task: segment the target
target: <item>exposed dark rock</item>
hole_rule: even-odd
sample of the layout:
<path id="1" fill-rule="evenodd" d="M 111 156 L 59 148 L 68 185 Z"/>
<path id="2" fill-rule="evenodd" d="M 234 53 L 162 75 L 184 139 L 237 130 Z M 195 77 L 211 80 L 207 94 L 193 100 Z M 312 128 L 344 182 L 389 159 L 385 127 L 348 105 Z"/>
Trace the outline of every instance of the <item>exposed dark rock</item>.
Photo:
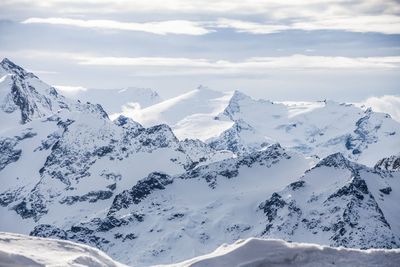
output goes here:
<path id="1" fill-rule="evenodd" d="M 13 138 L 4 138 L 0 139 L 0 149 L 1 153 L 0 154 L 0 171 L 5 168 L 8 164 L 18 161 L 22 153 L 22 149 L 16 149 L 17 141 Z"/>
<path id="2" fill-rule="evenodd" d="M 172 178 L 168 175 L 163 173 L 157 172 L 150 173 L 146 178 L 141 180 L 134 186 L 130 190 L 125 190 L 119 194 L 115 196 L 114 200 L 109 210 L 108 214 L 112 214 L 123 208 L 127 208 L 132 205 L 140 203 L 144 199 L 155 190 L 160 190 L 165 189 L 165 186 L 173 182 Z"/>
<path id="3" fill-rule="evenodd" d="M 278 193 L 273 193 L 270 199 L 259 205 L 259 209 L 263 210 L 264 214 L 266 215 L 269 222 L 272 222 L 275 218 L 279 209 L 283 208 L 287 204 Z"/>
<path id="4" fill-rule="evenodd" d="M 92 203 L 97 201 L 102 200 L 108 199 L 112 197 L 113 193 L 112 191 L 107 191 L 102 190 L 98 191 L 92 191 L 88 193 L 81 196 L 69 196 L 65 197 L 61 200 L 60 201 L 61 204 L 64 204 L 71 205 L 77 202 L 85 202 L 87 201 Z"/>
<path id="5" fill-rule="evenodd" d="M 375 170 L 380 171 L 399 171 L 400 169 L 400 155 L 393 155 L 393 156 L 379 160 L 374 167 Z"/>
<path id="6" fill-rule="evenodd" d="M 298 181 L 294 182 L 289 185 L 291 189 L 295 191 L 296 190 L 302 187 L 304 187 L 305 183 L 305 181 Z"/>
<path id="7" fill-rule="evenodd" d="M 379 191 L 387 195 L 388 195 L 392 192 L 392 188 L 391 187 L 387 187 L 385 188 L 379 189 Z"/>

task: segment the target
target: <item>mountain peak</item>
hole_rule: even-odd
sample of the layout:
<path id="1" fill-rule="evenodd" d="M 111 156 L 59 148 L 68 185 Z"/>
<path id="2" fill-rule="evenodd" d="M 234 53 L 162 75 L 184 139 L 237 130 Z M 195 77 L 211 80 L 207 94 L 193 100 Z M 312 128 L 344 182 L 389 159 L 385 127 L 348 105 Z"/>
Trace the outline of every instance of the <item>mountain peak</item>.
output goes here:
<path id="1" fill-rule="evenodd" d="M 232 93 L 231 102 L 232 100 L 235 101 L 249 98 L 251 97 L 238 90 L 234 90 L 233 95 Z"/>
<path id="2" fill-rule="evenodd" d="M 332 154 L 322 159 L 315 167 L 325 166 L 330 167 L 341 168 L 345 167 L 347 168 L 351 166 L 352 164 L 342 153 L 338 152 L 333 154 Z"/>
<path id="3" fill-rule="evenodd" d="M 7 58 L 4 58 L 0 63 L 0 71 L 1 73 L 1 68 L 5 73 L 18 75 L 20 78 L 29 77 L 33 78 L 34 77 L 38 78 L 34 75 L 35 74 L 29 72 L 24 69 Z"/>

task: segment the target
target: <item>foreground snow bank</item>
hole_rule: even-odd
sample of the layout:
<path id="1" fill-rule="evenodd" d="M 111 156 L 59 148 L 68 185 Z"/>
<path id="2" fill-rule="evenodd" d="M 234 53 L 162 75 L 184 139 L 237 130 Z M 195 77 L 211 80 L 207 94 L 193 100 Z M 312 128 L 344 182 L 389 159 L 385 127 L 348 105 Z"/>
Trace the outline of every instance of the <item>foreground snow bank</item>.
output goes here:
<path id="1" fill-rule="evenodd" d="M 327 247 L 313 244 L 295 243 L 290 243 L 280 240 L 269 240 L 263 239 L 251 238 L 246 240 L 240 240 L 231 245 L 223 245 L 210 254 L 198 257 L 192 259 L 181 263 L 167 266 L 183 267 L 194 266 L 199 267 L 212 266 L 225 267 L 239 266 L 244 267 L 257 266 L 280 267 L 291 266 L 302 267 L 339 266 L 343 267 L 347 266 L 352 267 L 360 266 L 364 267 L 381 266 L 399 266 L 400 262 L 400 249 L 375 249 L 363 250 Z"/>
<path id="2" fill-rule="evenodd" d="M 80 266 L 103 267 L 124 267 L 125 265 L 114 261 L 104 253 L 97 249 L 88 246 L 67 241 L 33 237 L 11 233 L 0 232 L 0 266 L 5 267 L 13 267 L 28 266 L 32 267 L 43 266 Z"/>
<path id="3" fill-rule="evenodd" d="M 240 240 L 231 245 L 223 245 L 210 254 L 194 258 L 178 264 L 164 265 L 164 267 L 206 267 L 230 267 L 234 266 L 249 267 L 257 266 L 280 267 L 290 266 L 303 267 L 337 266 L 344 267 L 399 266 L 400 260 L 400 249 L 377 249 L 363 250 L 326 247 L 312 244 L 290 243 L 284 241 L 252 238 L 245 240 Z M 95 248 L 67 241 L 34 237 L 17 234 L 0 232 L 0 267 L 41 266 L 67 266 L 114 267 L 127 267 L 113 260 L 104 253 Z"/>

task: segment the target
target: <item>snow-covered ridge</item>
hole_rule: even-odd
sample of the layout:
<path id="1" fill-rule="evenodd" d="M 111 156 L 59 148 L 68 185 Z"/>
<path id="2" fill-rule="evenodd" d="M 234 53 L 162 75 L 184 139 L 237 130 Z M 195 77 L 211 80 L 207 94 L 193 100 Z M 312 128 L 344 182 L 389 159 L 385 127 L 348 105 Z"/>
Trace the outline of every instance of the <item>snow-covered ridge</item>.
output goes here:
<path id="1" fill-rule="evenodd" d="M 62 90 L 64 87 L 60 87 L 59 91 L 65 95 L 65 96 L 75 100 L 79 100 L 82 102 L 88 102 L 101 104 L 108 114 L 110 114 L 110 118 L 113 119 L 120 115 L 124 115 L 132 113 L 137 109 L 142 109 L 158 103 L 162 101 L 162 99 L 157 92 L 149 88 L 140 88 L 132 87 L 121 89 L 92 89 L 78 90 L 73 92 L 66 90 Z"/>
<path id="2" fill-rule="evenodd" d="M 251 238 L 244 240 L 240 240 L 230 245 L 225 244 L 209 254 L 201 256 L 176 264 L 168 265 L 168 267 L 195 267 L 217 266 L 221 267 L 248 266 L 267 266 L 284 267 L 295 266 L 299 267 L 328 266 L 355 267 L 355 266 L 376 267 L 380 266 L 395 267 L 400 260 L 400 249 L 390 250 L 378 249 L 360 250 L 354 249 L 334 248 L 312 244 L 302 243 L 289 243 L 281 240 Z"/>
<path id="3" fill-rule="evenodd" d="M 32 266 L 45 266 L 49 267 L 62 266 L 70 267 L 74 266 L 101 267 L 125 267 L 127 266 L 113 260 L 104 253 L 97 249 L 85 245 L 74 243 L 69 241 L 40 238 L 11 233 L 0 232 L 0 266 L 9 267 Z"/>
<path id="4" fill-rule="evenodd" d="M 197 138 L 208 143 L 217 150 L 229 150 L 237 154 L 243 154 L 259 150 L 269 145 L 277 142 L 286 147 L 308 156 L 316 155 L 322 158 L 338 151 L 355 161 L 372 166 L 379 159 L 398 153 L 400 149 L 400 123 L 394 120 L 387 114 L 374 112 L 370 109 L 346 103 L 338 103 L 333 101 L 305 102 L 274 102 L 260 99 L 256 100 L 239 91 L 225 92 L 214 91 L 208 88 L 200 88 L 143 109 L 137 109 L 133 112 L 125 114 L 147 126 L 162 123 L 168 123 L 179 139 L 190 138 Z"/>
<path id="5" fill-rule="evenodd" d="M 281 240 L 251 238 L 244 240 L 239 240 L 230 245 L 224 244 L 211 253 L 182 262 L 169 265 L 162 265 L 166 267 L 191 267 L 216 266 L 220 267 L 251 266 L 272 266 L 279 267 L 298 266 L 302 267 L 321 266 L 332 266 L 353 267 L 357 266 L 372 267 L 384 266 L 395 267 L 400 260 L 400 249 L 394 249 L 390 250 L 378 249 L 360 250 L 354 249 L 334 248 L 312 244 L 300 243 L 289 243 Z M 30 266 L 76 266 L 99 267 L 122 267 L 127 266 L 113 260 L 104 253 L 94 248 L 87 246 L 67 241 L 33 237 L 9 233 L 0 232 L 0 265 L 9 267 Z"/>

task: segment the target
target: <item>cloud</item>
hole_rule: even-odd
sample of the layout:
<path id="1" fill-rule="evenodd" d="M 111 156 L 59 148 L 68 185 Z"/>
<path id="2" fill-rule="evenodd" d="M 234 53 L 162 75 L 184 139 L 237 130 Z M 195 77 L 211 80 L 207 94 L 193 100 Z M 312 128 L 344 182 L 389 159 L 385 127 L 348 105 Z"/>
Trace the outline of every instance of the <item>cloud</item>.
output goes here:
<path id="1" fill-rule="evenodd" d="M 204 0 L 200 1 L 196 0 L 149 0 L 145 1 L 139 0 L 71 0 L 67 1 L 63 0 L 43 0 L 39 1 L 21 0 L 3 0 L 2 4 L 6 7 L 25 8 L 25 7 L 43 9 L 43 8 L 52 9 L 56 12 L 61 13 L 103 13 L 124 12 L 147 13 L 155 12 L 159 14 L 173 12 L 181 14 L 182 13 L 208 14 L 212 13 L 247 14 L 263 14 L 270 17 L 281 18 L 296 18 L 313 16 L 342 15 L 356 14 L 394 13 L 399 12 L 399 3 L 395 0 L 355 0 L 351 1 L 325 0 L 289 0 L 285 1 L 277 0 Z"/>
<path id="2" fill-rule="evenodd" d="M 67 96 L 72 96 L 78 94 L 79 92 L 86 91 L 87 89 L 87 88 L 80 86 L 75 86 L 59 85 L 55 85 L 52 87 L 54 87 L 58 90 L 62 92 L 62 94 L 66 95 Z"/>
<path id="3" fill-rule="evenodd" d="M 318 30 L 339 30 L 353 32 L 375 32 L 387 34 L 400 34 L 400 17 L 392 15 L 382 15 L 378 16 L 362 16 L 350 17 L 344 16 L 321 18 L 313 18 L 305 19 L 299 22 L 283 24 L 270 24 L 228 19 L 220 19 L 215 23 L 214 27 L 219 28 L 230 28 L 239 32 L 243 32 L 255 34 L 267 34 L 285 31 L 286 30 L 303 30 L 307 31 Z"/>
<path id="4" fill-rule="evenodd" d="M 84 65 L 122 66 L 171 67 L 182 67 L 231 70 L 235 70 L 274 69 L 278 68 L 289 69 L 348 69 L 352 68 L 356 69 L 375 68 L 393 69 L 400 67 L 400 56 L 392 57 L 355 57 L 357 58 L 345 57 L 315 56 L 302 55 L 291 55 L 293 56 L 273 57 L 256 57 L 250 58 L 240 61 L 218 60 L 214 61 L 207 59 L 180 58 L 158 57 L 83 57 L 79 56 L 75 58 L 79 64 Z"/>
<path id="5" fill-rule="evenodd" d="M 42 24 L 65 25 L 86 28 L 90 28 L 114 30 L 139 31 L 162 35 L 169 34 L 203 35 L 208 33 L 211 31 L 201 26 L 198 22 L 182 20 L 174 20 L 155 22 L 136 23 L 132 22 L 122 22 L 111 20 L 87 20 L 64 18 L 29 18 L 21 22 L 24 24 Z"/>
<path id="6" fill-rule="evenodd" d="M 303 30 L 307 31 L 320 30 L 339 30 L 353 32 L 375 32 L 387 34 L 400 34 L 400 16 L 390 15 L 379 15 L 375 16 L 358 16 L 352 17 L 344 16 L 322 17 L 316 16 L 302 19 L 295 22 L 284 22 L 276 21 L 272 23 L 264 23 L 234 19 L 220 18 L 214 21 L 167 20 L 163 21 L 136 23 L 138 22 L 123 22 L 112 20 L 87 20 L 57 17 L 47 18 L 29 18 L 22 21 L 23 24 L 41 24 L 64 25 L 85 28 L 112 30 L 135 31 L 139 31 L 162 35 L 171 34 L 198 35 L 202 35 L 210 33 L 223 28 L 232 29 L 238 32 L 254 34 L 268 34 L 280 32 L 288 30 Z"/>
<path id="7" fill-rule="evenodd" d="M 378 112 L 382 112 L 390 114 L 392 118 L 399 122 L 400 122 L 400 96 L 388 95 L 384 95 L 386 96 L 378 97 L 371 97 L 367 99 L 363 102 L 360 104 L 366 105 L 364 106 L 371 107 L 374 111 Z"/>
<path id="8" fill-rule="evenodd" d="M 243 32 L 255 34 L 267 34 L 279 32 L 291 29 L 291 27 L 286 25 L 282 25 L 264 24 L 246 21 L 237 20 L 229 19 L 219 19 L 219 20 L 215 22 L 213 26 L 216 28 L 228 28 L 233 29 L 239 32 Z"/>

